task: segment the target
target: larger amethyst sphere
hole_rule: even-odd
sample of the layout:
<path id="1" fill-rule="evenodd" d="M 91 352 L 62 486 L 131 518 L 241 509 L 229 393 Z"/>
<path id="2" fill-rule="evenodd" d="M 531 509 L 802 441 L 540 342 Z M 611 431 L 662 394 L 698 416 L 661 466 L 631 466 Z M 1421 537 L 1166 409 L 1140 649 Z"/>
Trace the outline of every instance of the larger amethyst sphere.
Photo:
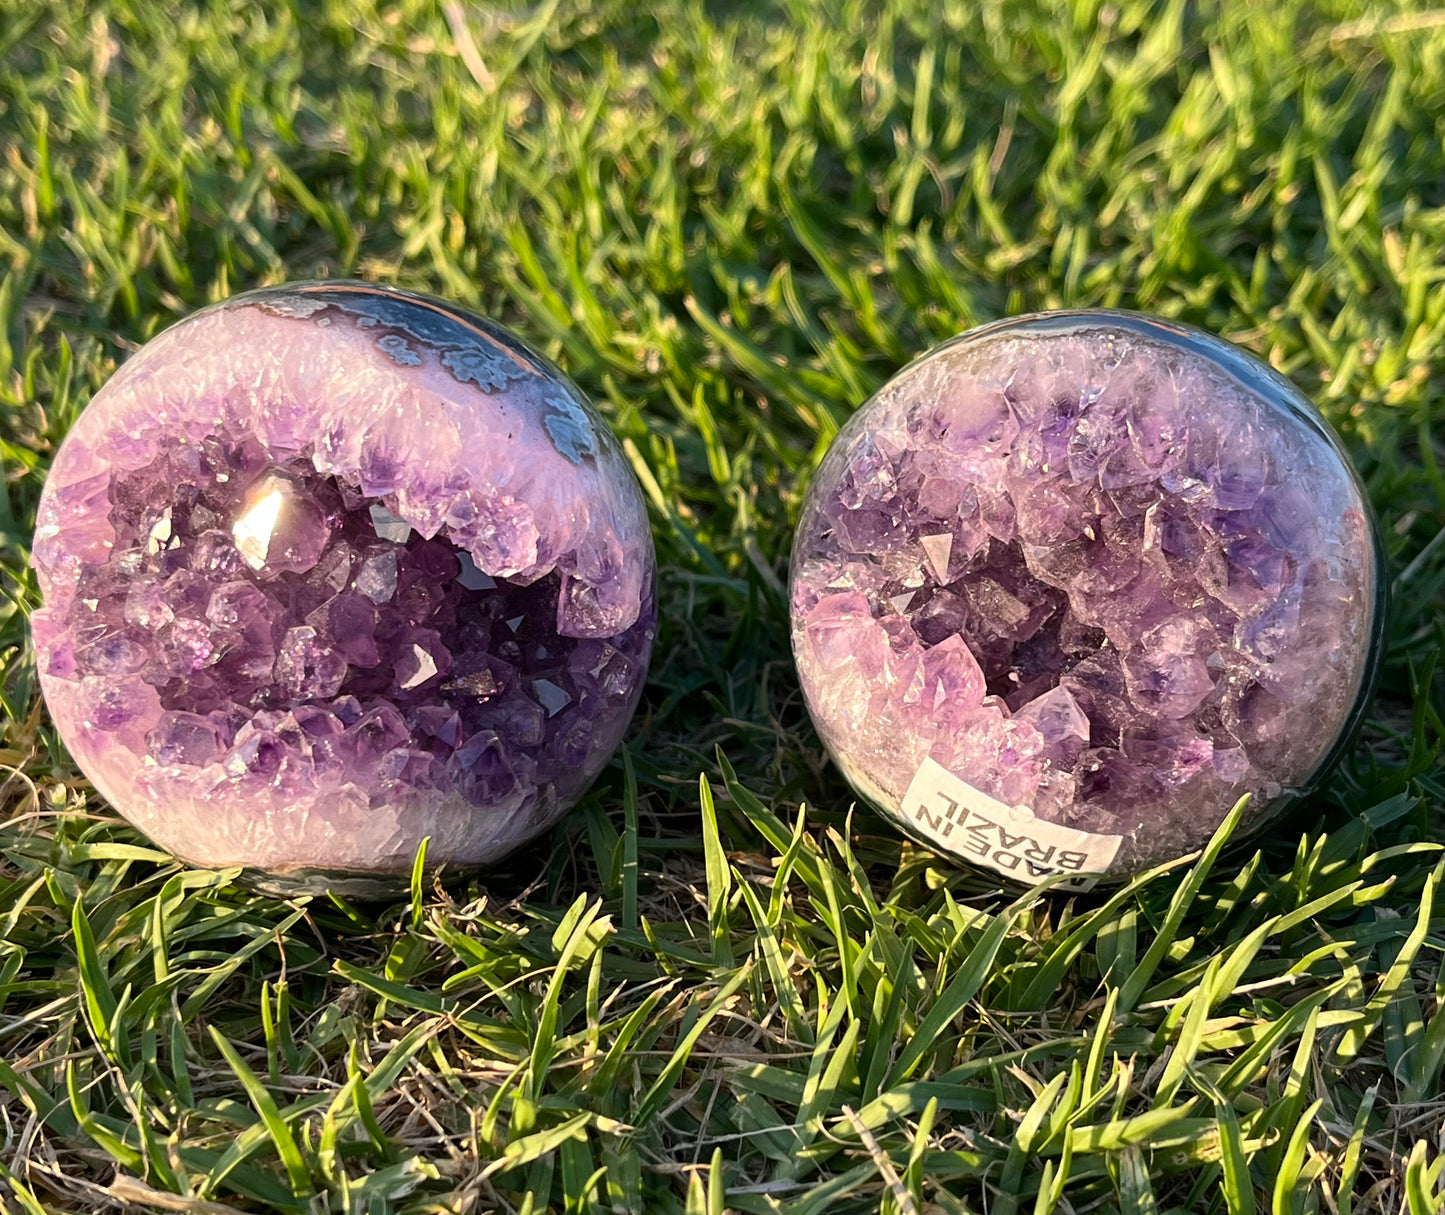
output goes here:
<path id="1" fill-rule="evenodd" d="M 252 292 L 199 312 L 148 343 L 95 397 L 58 451 L 41 500 L 33 554 L 45 605 L 31 617 L 40 677 L 53 720 L 80 766 L 118 811 L 168 850 L 197 864 L 235 866 L 360 889 L 407 868 L 424 836 L 430 863 L 485 865 L 548 826 L 587 789 L 618 744 L 640 695 L 655 629 L 653 544 L 638 484 L 614 439 L 570 381 L 501 328 L 426 297 L 368 285 L 313 283 Z"/>
<path id="2" fill-rule="evenodd" d="M 931 847 L 1025 881 L 1060 875 L 1066 885 L 1127 876 L 1200 848 L 1239 798 L 1252 794 L 1245 830 L 1257 827 L 1317 778 L 1358 722 L 1381 648 L 1380 553 L 1371 509 L 1335 436 L 1287 381 L 1226 343 L 1180 326 L 1122 313 L 1072 312 L 1010 320 L 965 334 L 908 366 L 847 423 L 824 460 L 804 507 L 793 550 L 792 639 L 806 700 L 823 741 L 857 790 Z"/>

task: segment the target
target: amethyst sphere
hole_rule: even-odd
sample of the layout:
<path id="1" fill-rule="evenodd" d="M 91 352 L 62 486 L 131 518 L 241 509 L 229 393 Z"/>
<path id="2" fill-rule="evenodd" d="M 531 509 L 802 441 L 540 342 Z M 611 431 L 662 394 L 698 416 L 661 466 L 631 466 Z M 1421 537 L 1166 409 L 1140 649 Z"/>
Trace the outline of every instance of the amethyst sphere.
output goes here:
<path id="1" fill-rule="evenodd" d="M 79 765 L 119 812 L 166 849 L 191 862 L 362 891 L 405 871 L 424 836 L 431 864 L 485 865 L 550 825 L 582 794 L 617 746 L 639 699 L 655 630 L 653 545 L 639 486 L 613 437 L 572 383 L 503 329 L 431 298 L 368 285 L 315 283 L 260 290 L 203 310 L 151 341 L 99 391 L 58 451 L 40 503 L 33 555 L 45 603 L 31 618 L 42 689 L 55 723 Z"/>
<path id="2" fill-rule="evenodd" d="M 906 831 L 937 850 L 1027 882 L 1059 874 L 1067 886 L 1125 877 L 1199 849 L 1240 797 L 1251 794 L 1245 829 L 1255 829 L 1319 778 L 1359 721 L 1382 646 L 1381 555 L 1371 508 L 1335 436 L 1288 381 L 1223 341 L 1174 324 L 1116 312 L 1072 312 L 1010 320 L 967 333 L 913 362 L 850 419 L 827 454 L 807 498 L 794 544 L 791 596 L 794 650 L 807 703 L 825 745 L 855 788 Z"/>

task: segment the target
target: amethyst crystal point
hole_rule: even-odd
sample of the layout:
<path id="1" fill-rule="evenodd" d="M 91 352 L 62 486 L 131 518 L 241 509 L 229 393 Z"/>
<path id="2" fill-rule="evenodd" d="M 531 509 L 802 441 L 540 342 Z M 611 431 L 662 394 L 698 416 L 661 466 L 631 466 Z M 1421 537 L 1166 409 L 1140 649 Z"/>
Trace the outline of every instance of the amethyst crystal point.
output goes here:
<path id="1" fill-rule="evenodd" d="M 33 554 L 46 605 L 32 617 L 41 681 L 52 715 L 78 763 L 122 814 L 176 855 L 204 865 L 238 865 L 299 881 L 311 869 L 358 889 L 406 869 L 423 836 L 431 863 L 483 865 L 547 827 L 583 793 L 618 744 L 640 696 L 655 629 L 653 545 L 638 485 L 615 440 L 566 378 L 500 328 L 424 297 L 358 284 L 304 284 L 252 293 L 202 311 L 155 339 L 98 393 L 57 454 L 41 504 Z"/>
<path id="2" fill-rule="evenodd" d="M 1120 878 L 1200 848 L 1240 796 L 1251 794 L 1250 830 L 1317 779 L 1358 723 L 1382 647 L 1381 556 L 1370 506 L 1338 442 L 1289 382 L 1227 344 L 1203 334 L 1125 313 L 1040 315 L 986 327 L 948 343 L 906 368 L 851 419 L 827 455 L 809 494 L 795 541 L 791 592 L 794 649 L 807 702 L 824 743 L 857 790 L 929 846 L 1026 881 L 1054 874 Z"/>

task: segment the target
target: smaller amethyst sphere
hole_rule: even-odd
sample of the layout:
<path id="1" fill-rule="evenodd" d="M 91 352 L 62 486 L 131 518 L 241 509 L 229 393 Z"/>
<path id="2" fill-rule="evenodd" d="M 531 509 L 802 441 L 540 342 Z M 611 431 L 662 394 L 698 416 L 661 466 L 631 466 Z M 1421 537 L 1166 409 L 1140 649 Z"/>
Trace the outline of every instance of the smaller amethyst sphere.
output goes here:
<path id="1" fill-rule="evenodd" d="M 1025 883 L 1053 877 L 1068 889 L 1125 878 L 1200 849 L 1240 797 L 1251 795 L 1242 832 L 1253 832 L 1318 781 L 1360 723 L 1383 646 L 1382 554 L 1371 507 L 1339 441 L 1290 382 L 1230 345 L 1198 331 L 1128 313 L 1055 313 L 1001 322 L 967 333 L 913 362 L 850 419 L 826 456 L 806 500 L 794 545 L 791 592 L 793 646 L 808 707 L 824 743 L 853 787 L 910 835 L 938 851 Z"/>
<path id="2" fill-rule="evenodd" d="M 573 384 L 504 329 L 434 299 L 362 283 L 307 283 L 251 292 L 199 312 L 151 341 L 98 392 L 57 453 L 40 504 L 33 556 L 45 603 L 31 618 L 41 684 L 54 722 L 81 768 L 121 814 L 174 855 L 204 866 L 240 866 L 274 885 L 370 893 L 394 887 L 426 837 L 429 865 L 484 866 L 545 829 L 581 796 L 619 744 L 641 693 L 655 630 L 653 542 L 638 484 L 616 441 Z"/>

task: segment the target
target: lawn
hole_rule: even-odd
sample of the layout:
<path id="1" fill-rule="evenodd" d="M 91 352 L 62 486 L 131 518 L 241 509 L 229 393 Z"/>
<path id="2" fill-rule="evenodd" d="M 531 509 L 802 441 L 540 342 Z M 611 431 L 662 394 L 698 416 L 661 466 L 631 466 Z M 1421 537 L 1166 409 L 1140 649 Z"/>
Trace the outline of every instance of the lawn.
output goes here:
<path id="1" fill-rule="evenodd" d="M 0 0 L 0 710 L 0 1205 L 14 1211 L 851 1213 L 1438 1211 L 1445 1191 L 1445 942 L 1441 652 L 1445 642 L 1445 362 L 1445 20 L 1440 11 L 1260 0 L 1245 3 L 850 0 L 499 3 Z M 499 872 L 383 905 L 270 898 L 171 861 L 116 818 L 79 776 L 39 705 L 24 619 L 38 600 L 26 550 L 49 455 L 90 396 L 141 342 L 196 307 L 253 285 L 320 276 L 355 276 L 435 292 L 508 323 L 562 364 L 607 413 L 646 489 L 659 549 L 662 628 L 648 691 L 627 746 L 576 813 Z M 852 801 L 812 734 L 788 653 L 783 581 L 801 491 L 842 418 L 916 352 L 1001 315 L 1071 305 L 1133 306 L 1223 333 L 1294 378 L 1343 432 L 1379 508 L 1391 564 L 1393 616 L 1383 684 L 1364 736 L 1323 796 L 1258 842 L 1229 844 L 1123 889 L 1065 898 L 999 890 L 909 845 Z"/>

